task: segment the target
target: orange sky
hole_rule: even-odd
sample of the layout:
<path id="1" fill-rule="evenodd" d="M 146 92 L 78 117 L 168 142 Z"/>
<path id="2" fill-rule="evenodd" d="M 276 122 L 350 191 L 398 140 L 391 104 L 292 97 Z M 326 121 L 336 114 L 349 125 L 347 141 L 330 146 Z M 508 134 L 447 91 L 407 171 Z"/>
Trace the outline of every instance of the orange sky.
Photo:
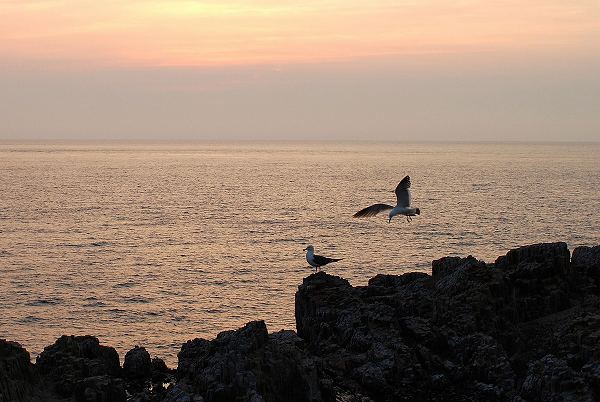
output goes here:
<path id="1" fill-rule="evenodd" d="M 539 50 L 547 52 L 575 49 L 598 48 L 600 33 L 600 6 L 598 1 L 530 0 L 477 1 L 459 0 L 324 0 L 312 1 L 267 0 L 251 1 L 138 0 L 126 1 L 104 0 L 0 0 L 0 60 L 9 61 L 67 60 L 71 63 L 116 66 L 182 66 L 235 65 L 273 63 L 306 63 L 397 55 L 422 55 L 490 51 L 520 51 Z"/>
<path id="2" fill-rule="evenodd" d="M 0 139 L 230 139 L 433 140 L 599 141 L 600 45 L 600 0 L 220 0 L 0 0 Z"/>

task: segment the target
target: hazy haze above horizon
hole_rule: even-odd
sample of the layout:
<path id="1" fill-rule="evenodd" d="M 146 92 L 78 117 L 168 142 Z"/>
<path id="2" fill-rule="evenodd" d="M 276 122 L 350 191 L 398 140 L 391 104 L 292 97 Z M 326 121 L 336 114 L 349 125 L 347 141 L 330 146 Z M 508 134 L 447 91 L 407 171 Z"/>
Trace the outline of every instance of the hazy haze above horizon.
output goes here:
<path id="1" fill-rule="evenodd" d="M 477 2 L 440 0 L 406 1 L 327 0 L 319 1 L 260 0 L 212 1 L 175 0 L 97 1 L 38 0 L 30 1 L 0 0 L 0 105 L 0 140 L 113 140 L 294 139 L 427 141 L 450 140 L 473 141 L 600 141 L 600 3 L 594 1 L 535 0 L 524 3 L 514 0 Z"/>

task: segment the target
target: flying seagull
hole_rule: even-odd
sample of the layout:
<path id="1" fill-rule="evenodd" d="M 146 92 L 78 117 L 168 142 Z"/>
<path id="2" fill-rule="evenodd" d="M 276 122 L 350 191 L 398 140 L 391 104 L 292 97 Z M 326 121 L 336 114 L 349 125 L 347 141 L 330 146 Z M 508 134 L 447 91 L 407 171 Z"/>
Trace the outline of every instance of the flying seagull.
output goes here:
<path id="1" fill-rule="evenodd" d="M 315 272 L 317 272 L 319 268 L 323 266 L 333 262 L 340 261 L 341 259 L 330 258 L 314 254 L 314 248 L 311 244 L 304 249 L 306 252 L 306 260 L 311 266 L 315 268 Z"/>
<path id="2" fill-rule="evenodd" d="M 411 199 L 410 189 L 411 183 L 409 175 L 403 178 L 397 186 L 395 192 L 397 199 L 397 203 L 395 207 L 391 205 L 383 204 L 375 204 L 361 210 L 354 214 L 353 217 L 358 218 L 374 216 L 383 211 L 390 210 L 389 215 L 388 223 L 390 223 L 392 218 L 396 215 L 400 214 L 406 216 L 408 222 L 412 221 L 412 216 L 420 215 L 420 209 L 411 207 L 410 205 Z"/>

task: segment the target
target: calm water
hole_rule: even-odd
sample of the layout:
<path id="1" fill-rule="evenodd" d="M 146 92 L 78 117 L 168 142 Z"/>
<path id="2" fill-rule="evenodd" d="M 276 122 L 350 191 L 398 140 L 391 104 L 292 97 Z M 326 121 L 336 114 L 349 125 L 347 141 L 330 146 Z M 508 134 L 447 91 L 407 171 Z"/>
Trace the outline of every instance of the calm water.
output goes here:
<path id="1" fill-rule="evenodd" d="M 271 331 L 294 328 L 294 292 L 309 271 L 302 248 L 313 243 L 318 254 L 345 258 L 326 270 L 360 285 L 379 272 L 397 274 L 413 270 L 429 270 L 431 260 L 448 255 L 469 255 L 490 261 L 513 247 L 529 243 L 562 240 L 573 246 L 600 244 L 600 145 L 402 144 L 220 144 L 182 145 L 0 145 L 0 337 L 21 342 L 34 356 L 62 334 L 92 334 L 118 350 L 121 355 L 138 343 L 174 366 L 181 343 L 195 337 L 212 337 L 222 330 L 237 328 L 249 320 L 265 319 Z M 350 218 L 355 211 L 376 202 L 393 202 L 395 185 L 406 173 L 412 176 L 413 203 L 423 211 L 410 225 L 400 217 L 388 224 L 384 215 L 362 221 Z"/>

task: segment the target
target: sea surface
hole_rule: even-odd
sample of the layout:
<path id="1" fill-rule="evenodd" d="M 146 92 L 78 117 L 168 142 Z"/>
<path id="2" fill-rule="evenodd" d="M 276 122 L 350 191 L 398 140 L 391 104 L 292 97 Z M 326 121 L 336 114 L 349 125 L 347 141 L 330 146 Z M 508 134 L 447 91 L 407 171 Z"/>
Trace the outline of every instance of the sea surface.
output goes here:
<path id="1" fill-rule="evenodd" d="M 35 356 L 62 334 L 95 335 L 105 344 L 116 347 L 121 357 L 135 345 L 141 345 L 173 366 L 182 343 L 195 337 L 212 338 L 220 331 L 237 328 L 252 320 L 265 319 L 270 330 L 295 329 L 294 296 L 298 285 L 311 273 L 302 249 L 313 243 L 317 254 L 344 259 L 325 268 L 327 272 L 347 278 L 353 285 L 364 285 L 377 273 L 398 274 L 415 270 L 429 272 L 432 260 L 448 255 L 473 256 L 491 263 L 510 248 L 537 242 L 566 241 L 570 247 L 600 244 L 600 144 L 514 144 L 283 143 L 112 144 L 0 144 L 0 337 L 18 341 Z M 410 224 L 401 216 L 387 224 L 387 214 L 364 220 L 352 219 L 352 213 L 374 203 L 395 203 L 394 188 L 407 173 L 411 176 L 413 204 L 422 211 Z"/>

